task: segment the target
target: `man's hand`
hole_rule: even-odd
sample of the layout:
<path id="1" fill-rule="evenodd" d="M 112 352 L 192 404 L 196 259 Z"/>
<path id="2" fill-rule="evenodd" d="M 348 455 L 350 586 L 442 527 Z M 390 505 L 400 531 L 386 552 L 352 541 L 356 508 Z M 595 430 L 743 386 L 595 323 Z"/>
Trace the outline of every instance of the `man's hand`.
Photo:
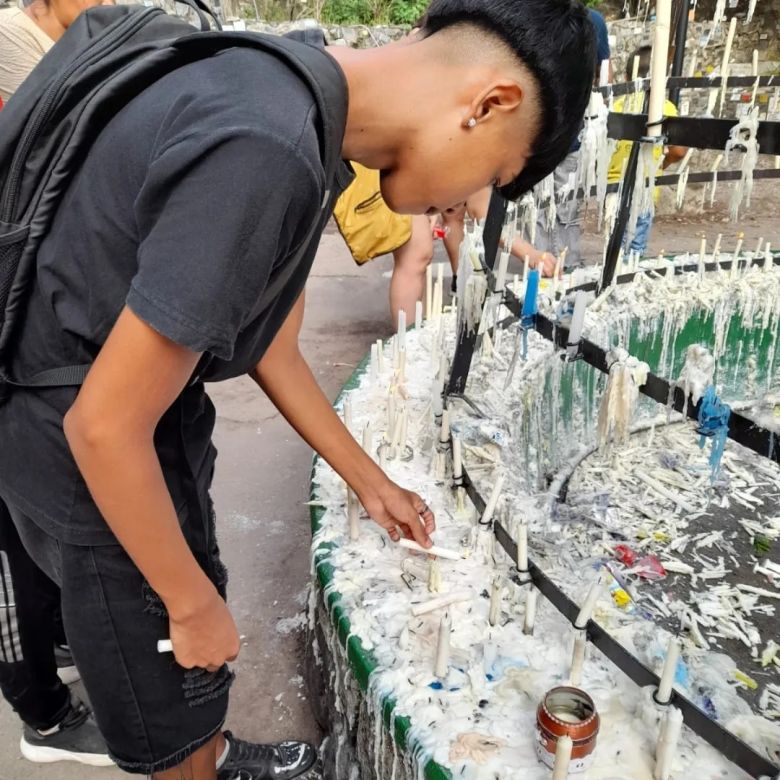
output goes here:
<path id="1" fill-rule="evenodd" d="M 534 249 L 534 253 L 529 253 L 529 267 L 540 269 L 542 277 L 554 277 L 557 260 L 554 255 L 546 251 L 542 252 Z"/>
<path id="2" fill-rule="evenodd" d="M 205 591 L 201 601 L 190 605 L 180 605 L 166 604 L 169 612 L 169 627 L 173 650 L 177 663 L 184 668 L 204 668 L 211 672 L 218 670 L 224 663 L 235 660 L 238 655 L 240 647 L 239 635 L 232 616 L 225 602 L 213 586 Z"/>
<path id="3" fill-rule="evenodd" d="M 358 492 L 358 497 L 371 518 L 381 527 L 386 529 L 392 541 L 398 541 L 402 536 L 414 540 L 423 547 L 429 547 L 432 543 L 429 535 L 435 530 L 435 520 L 432 512 L 424 501 L 418 494 L 402 488 L 387 478 L 384 484 L 374 493 L 362 495 Z"/>

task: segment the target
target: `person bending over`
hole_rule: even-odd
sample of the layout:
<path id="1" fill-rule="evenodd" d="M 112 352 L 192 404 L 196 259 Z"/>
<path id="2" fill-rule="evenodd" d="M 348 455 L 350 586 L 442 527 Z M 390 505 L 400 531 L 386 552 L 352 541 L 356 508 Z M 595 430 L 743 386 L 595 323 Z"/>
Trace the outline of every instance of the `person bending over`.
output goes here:
<path id="1" fill-rule="evenodd" d="M 65 628 L 110 754 L 123 770 L 160 779 L 251 780 L 298 777 L 315 761 L 314 749 L 302 743 L 258 747 L 222 733 L 232 675 L 227 666 L 240 652 L 239 634 L 227 604 L 209 490 L 216 454 L 211 442 L 215 413 L 205 385 L 248 373 L 301 435 L 353 489 L 367 512 L 396 541 L 404 533 L 429 546 L 435 520 L 421 498 L 391 481 L 344 427 L 297 349 L 303 291 L 315 251 L 296 253 L 329 190 L 329 206 L 351 177 L 346 164 L 327 182 L 320 156 L 314 97 L 281 60 L 260 51 L 235 48 L 163 76 L 111 117 L 62 197 L 62 205 L 38 254 L 34 284 L 9 370 L 26 377 L 46 368 L 92 361 L 81 389 L 14 390 L 0 409 L 0 493 L 32 558 L 61 586 Z M 494 182 L 509 199 L 518 197 L 560 162 L 575 136 L 588 99 L 595 58 L 592 29 L 583 6 L 572 0 L 432 0 L 421 39 L 371 50 L 329 49 L 322 68 L 339 68 L 349 100 L 341 157 L 380 171 L 381 195 L 393 211 L 412 214 L 440 213 Z M 174 656 L 158 654 L 155 643 L 168 636 Z"/>

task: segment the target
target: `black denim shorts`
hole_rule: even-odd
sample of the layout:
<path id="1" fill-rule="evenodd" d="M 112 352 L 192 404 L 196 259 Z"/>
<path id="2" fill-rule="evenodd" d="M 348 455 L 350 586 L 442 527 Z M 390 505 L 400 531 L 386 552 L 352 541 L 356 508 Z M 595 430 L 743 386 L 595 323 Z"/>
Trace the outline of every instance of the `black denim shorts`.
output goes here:
<path id="1" fill-rule="evenodd" d="M 181 763 L 222 728 L 226 715 L 229 689 L 234 677 L 226 666 L 214 673 L 201 669 L 185 670 L 176 663 L 171 653 L 158 654 L 157 640 L 169 637 L 168 622 L 164 606 L 120 545 L 88 547 L 64 544 L 41 530 L 33 521 L 10 506 L 12 518 L 31 557 L 61 588 L 64 626 L 73 655 L 87 691 L 99 727 L 118 766 L 128 772 L 147 775 L 169 769 Z M 198 558 L 224 597 L 226 575 L 218 556 L 211 513 L 206 534 L 210 540 L 208 555 Z"/>

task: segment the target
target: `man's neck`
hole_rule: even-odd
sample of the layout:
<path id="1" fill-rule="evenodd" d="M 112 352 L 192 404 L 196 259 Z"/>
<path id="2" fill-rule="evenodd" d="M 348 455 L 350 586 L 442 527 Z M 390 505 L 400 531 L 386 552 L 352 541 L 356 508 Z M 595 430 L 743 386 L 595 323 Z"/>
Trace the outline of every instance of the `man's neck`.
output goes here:
<path id="1" fill-rule="evenodd" d="M 52 8 L 48 7 L 42 3 L 35 2 L 23 9 L 28 16 L 49 38 L 55 42 L 61 38 L 65 31 L 65 27 L 58 20 Z"/>

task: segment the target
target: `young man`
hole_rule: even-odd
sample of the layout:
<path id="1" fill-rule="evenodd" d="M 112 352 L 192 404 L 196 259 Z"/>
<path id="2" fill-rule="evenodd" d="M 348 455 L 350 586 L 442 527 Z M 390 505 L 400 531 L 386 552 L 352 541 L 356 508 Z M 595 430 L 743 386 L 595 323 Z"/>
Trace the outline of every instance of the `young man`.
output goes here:
<path id="1" fill-rule="evenodd" d="M 14 353 L 13 374 L 27 377 L 46 367 L 92 362 L 83 387 L 12 393 L 0 410 L 0 494 L 35 561 L 61 586 L 67 634 L 110 753 L 121 768 L 158 779 L 241 780 L 297 777 L 311 765 L 314 750 L 300 743 L 257 747 L 222 734 L 231 675 L 226 666 L 239 652 L 238 632 L 224 599 L 225 571 L 220 562 L 208 492 L 216 453 L 210 441 L 215 415 L 203 384 L 248 372 L 303 437 L 350 484 L 369 514 L 395 541 L 404 533 L 429 546 L 435 520 L 422 498 L 391 482 L 344 428 L 297 349 L 304 285 L 315 249 L 288 268 L 329 190 L 332 200 L 350 178 L 344 166 L 334 182 L 324 181 L 313 98 L 304 84 L 274 56 L 237 48 L 166 75 L 117 113 L 102 132 L 67 191 L 37 260 L 35 283 Z M 514 198 L 551 170 L 566 153 L 586 108 L 594 59 L 592 27 L 582 6 L 572 0 L 433 0 L 424 37 L 412 43 L 365 51 L 335 48 L 322 67 L 339 68 L 350 100 L 341 157 L 381 171 L 382 196 L 392 209 L 409 213 L 440 212 L 493 182 Z M 171 638 L 175 656 L 158 654 L 156 642 Z"/>

